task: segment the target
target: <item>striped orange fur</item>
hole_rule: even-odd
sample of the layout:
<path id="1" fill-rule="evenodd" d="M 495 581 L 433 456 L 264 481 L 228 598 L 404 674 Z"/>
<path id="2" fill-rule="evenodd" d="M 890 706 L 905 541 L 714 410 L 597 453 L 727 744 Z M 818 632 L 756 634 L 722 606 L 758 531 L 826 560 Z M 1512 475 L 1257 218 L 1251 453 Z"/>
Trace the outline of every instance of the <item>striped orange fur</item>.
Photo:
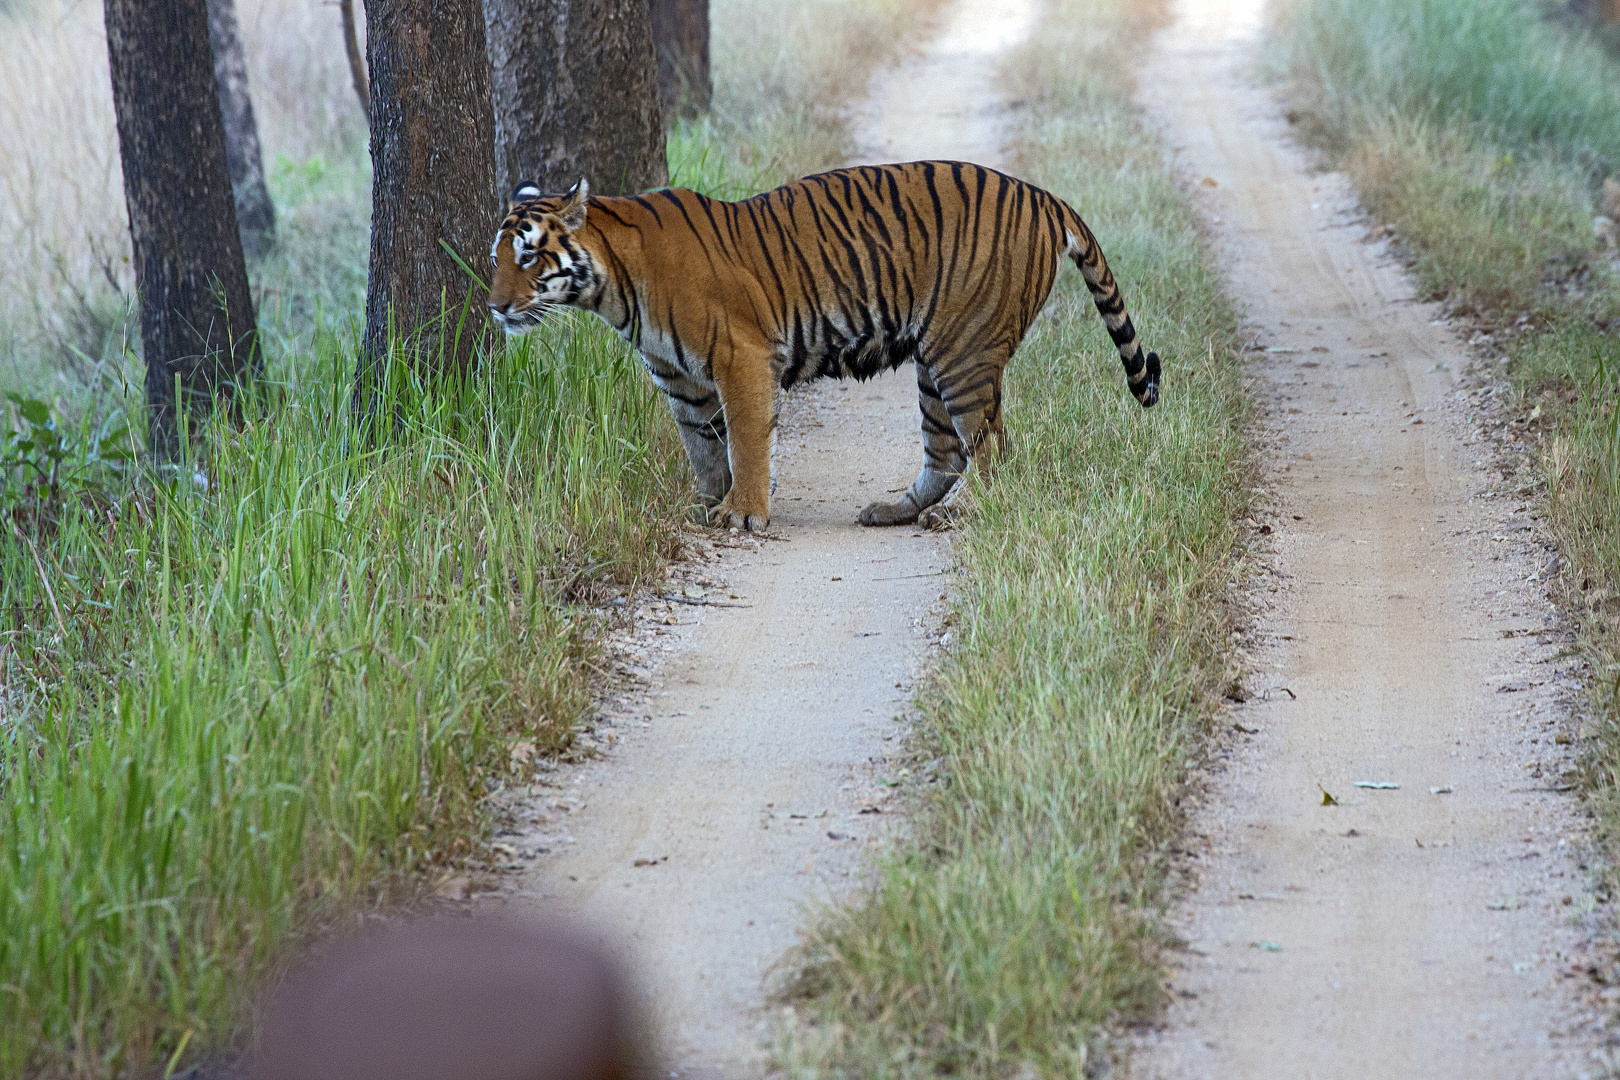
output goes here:
<path id="1" fill-rule="evenodd" d="M 1154 405 L 1159 393 L 1160 358 L 1142 349 L 1114 278 L 1093 234 L 1070 205 L 1039 188 L 988 168 L 960 162 L 927 161 L 843 169 L 814 175 L 740 202 L 721 202 L 681 188 L 615 198 L 591 197 L 584 181 L 560 196 L 521 186 L 491 248 L 494 276 L 488 302 L 493 318 L 510 333 L 523 333 L 559 303 L 595 311 L 639 350 L 649 373 L 670 401 L 713 524 L 761 530 L 770 518 L 771 458 L 778 389 L 820 377 L 864 379 L 915 361 L 925 456 L 922 472 L 899 502 L 866 506 L 859 519 L 869 525 L 943 522 L 971 464 L 985 468 L 1003 443 L 1002 380 L 1004 368 L 1045 302 L 1065 256 L 1078 265 L 1122 359 L 1129 388 L 1144 407 Z"/>

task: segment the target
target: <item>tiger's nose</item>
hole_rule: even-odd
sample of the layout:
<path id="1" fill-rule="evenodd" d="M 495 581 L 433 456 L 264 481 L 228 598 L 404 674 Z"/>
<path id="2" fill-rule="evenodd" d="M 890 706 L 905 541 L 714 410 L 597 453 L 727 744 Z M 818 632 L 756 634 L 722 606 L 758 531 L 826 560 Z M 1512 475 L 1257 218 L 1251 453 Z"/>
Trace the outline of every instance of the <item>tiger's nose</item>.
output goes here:
<path id="1" fill-rule="evenodd" d="M 511 312 L 511 301 L 503 302 L 491 299 L 486 302 L 492 314 L 497 317 L 503 317 Z"/>

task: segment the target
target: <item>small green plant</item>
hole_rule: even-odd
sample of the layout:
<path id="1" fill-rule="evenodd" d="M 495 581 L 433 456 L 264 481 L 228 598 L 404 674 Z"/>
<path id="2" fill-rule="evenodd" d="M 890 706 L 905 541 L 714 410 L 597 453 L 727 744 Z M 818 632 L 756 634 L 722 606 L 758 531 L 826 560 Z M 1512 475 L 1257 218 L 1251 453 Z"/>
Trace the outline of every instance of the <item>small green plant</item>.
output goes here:
<path id="1" fill-rule="evenodd" d="M 47 403 L 9 391 L 6 396 L 16 409 L 13 424 L 0 455 L 0 475 L 5 478 L 0 490 L 0 510 L 24 501 L 54 503 L 62 498 L 104 487 L 134 456 L 128 424 L 121 413 L 114 413 L 97 424 L 66 433 Z"/>

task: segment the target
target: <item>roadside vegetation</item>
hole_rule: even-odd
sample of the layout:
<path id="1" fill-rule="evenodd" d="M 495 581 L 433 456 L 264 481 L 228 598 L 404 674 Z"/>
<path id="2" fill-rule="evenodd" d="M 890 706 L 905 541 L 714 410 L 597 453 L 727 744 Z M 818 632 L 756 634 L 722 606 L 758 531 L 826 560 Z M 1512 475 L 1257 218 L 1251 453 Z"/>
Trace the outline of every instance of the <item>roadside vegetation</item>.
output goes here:
<path id="1" fill-rule="evenodd" d="M 803 972 L 789 994 L 802 1021 L 781 1046 L 781 1059 L 794 1076 L 1077 1076 L 1099 1066 L 1100 1033 L 1112 1017 L 1148 1011 L 1163 994 L 1156 958 L 1166 886 L 1166 847 L 1180 825 L 1173 799 L 1226 675 L 1222 605 L 1249 473 L 1233 318 L 1185 195 L 1131 101 L 1130 58 L 1153 26 L 1141 6 L 1114 0 L 1061 0 L 1043 21 L 1039 37 L 1005 66 L 1013 97 L 1024 100 L 1016 171 L 1071 201 L 1099 236 L 1144 340 L 1165 358 L 1165 390 L 1159 406 L 1145 413 L 1125 391 L 1118 362 L 1078 273 L 1068 270 L 1008 371 L 1009 456 L 979 497 L 955 548 L 964 571 L 952 596 L 953 639 L 933 688 L 921 698 L 916 751 L 940 776 L 918 796 L 909 839 L 880 863 L 870 890 L 849 908 L 828 913 L 813 932 Z"/>
<path id="2" fill-rule="evenodd" d="M 253 985 L 296 943 L 336 920 L 415 898 L 481 843 L 489 793 L 522 778 L 520 762 L 566 748 L 590 706 L 598 621 L 591 602 L 646 581 L 674 551 L 688 497 L 685 458 L 664 406 L 629 351 L 593 319 L 564 317 L 520 344 L 492 343 L 472 376 L 425 387 L 396 372 L 392 437 L 374 451 L 349 438 L 349 392 L 363 313 L 370 171 L 333 9 L 281 0 L 239 4 L 279 222 L 279 248 L 251 268 L 267 359 L 266 380 L 237 426 L 210 425 L 195 469 L 156 478 L 138 470 L 140 366 L 99 7 L 25 0 L 0 12 L 0 152 L 21 166 L 0 171 L 0 389 L 11 391 L 0 490 L 0 1074 L 86 1077 L 145 1075 L 230 1047 Z M 843 158 L 846 139 L 835 110 L 924 4 L 815 0 L 790 12 L 757 0 L 717 2 L 714 115 L 670 135 L 674 181 L 734 197 Z"/>
<path id="3" fill-rule="evenodd" d="M 1620 147 L 1620 58 L 1564 10 L 1507 0 L 1298 0 L 1280 22 L 1276 56 L 1307 136 L 1352 177 L 1370 214 L 1394 229 L 1426 294 L 1472 322 L 1495 379 L 1474 392 L 1499 399 L 1506 424 L 1499 443 L 1505 484 L 1527 496 L 1544 490 L 1547 516 L 1565 562 L 1557 581 L 1590 665 L 1591 718 L 1583 778 L 1612 848 L 1620 839 L 1620 338 Z"/>

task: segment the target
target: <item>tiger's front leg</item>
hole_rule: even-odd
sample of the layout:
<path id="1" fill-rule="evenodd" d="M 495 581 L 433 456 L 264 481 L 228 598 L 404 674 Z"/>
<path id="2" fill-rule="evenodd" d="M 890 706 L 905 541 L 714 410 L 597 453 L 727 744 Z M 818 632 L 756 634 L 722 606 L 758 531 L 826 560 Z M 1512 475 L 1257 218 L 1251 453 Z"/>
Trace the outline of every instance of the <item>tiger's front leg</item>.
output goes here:
<path id="1" fill-rule="evenodd" d="M 711 525 L 762 532 L 769 524 L 775 415 L 776 381 L 765 349 L 746 352 L 738 349 L 726 364 L 714 365 L 724 414 L 729 465 L 732 481 L 728 494 L 708 513 Z"/>

